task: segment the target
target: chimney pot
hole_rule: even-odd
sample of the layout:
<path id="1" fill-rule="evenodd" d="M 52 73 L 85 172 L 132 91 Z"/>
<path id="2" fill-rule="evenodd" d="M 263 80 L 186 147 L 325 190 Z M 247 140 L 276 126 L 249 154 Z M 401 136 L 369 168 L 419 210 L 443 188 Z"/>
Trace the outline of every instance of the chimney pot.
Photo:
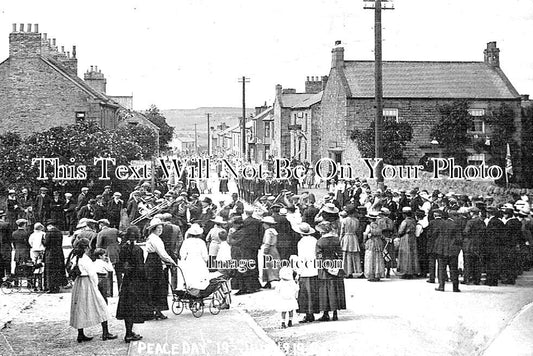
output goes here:
<path id="1" fill-rule="evenodd" d="M 56 40 L 54 37 L 52 40 L 52 44 L 55 48 L 56 46 Z"/>
<path id="2" fill-rule="evenodd" d="M 341 45 L 341 41 L 340 40 L 336 40 L 335 43 L 336 47 L 338 45 Z"/>
<path id="3" fill-rule="evenodd" d="M 72 50 L 72 54 L 73 58 L 76 58 L 76 46 L 74 45 Z"/>
<path id="4" fill-rule="evenodd" d="M 27 24 L 27 32 L 32 32 L 32 24 Z"/>
<path id="5" fill-rule="evenodd" d="M 61 46 L 61 52 L 64 53 L 65 53 L 64 46 Z"/>
<path id="6" fill-rule="evenodd" d="M 69 51 L 65 52 L 67 53 L 67 58 L 70 58 L 70 52 Z"/>
<path id="7" fill-rule="evenodd" d="M 12 32 L 17 32 L 17 28 L 16 23 L 13 23 L 13 28 Z"/>
<path id="8" fill-rule="evenodd" d="M 20 32 L 24 32 L 24 24 L 20 24 Z"/>
<path id="9" fill-rule="evenodd" d="M 93 72 L 93 67 L 91 64 L 90 68 L 90 72 Z"/>
<path id="10" fill-rule="evenodd" d="M 47 33 L 44 33 L 43 36 L 43 38 L 46 42 L 47 38 Z"/>
<path id="11" fill-rule="evenodd" d="M 95 68 L 95 72 L 98 72 L 98 67 L 97 66 L 93 67 Z"/>
<path id="12" fill-rule="evenodd" d="M 34 29 L 36 33 L 39 33 L 39 25 L 38 24 L 34 24 Z"/>
<path id="13" fill-rule="evenodd" d="M 307 81 L 311 80 L 310 79 L 309 75 L 308 77 L 307 75 Z"/>

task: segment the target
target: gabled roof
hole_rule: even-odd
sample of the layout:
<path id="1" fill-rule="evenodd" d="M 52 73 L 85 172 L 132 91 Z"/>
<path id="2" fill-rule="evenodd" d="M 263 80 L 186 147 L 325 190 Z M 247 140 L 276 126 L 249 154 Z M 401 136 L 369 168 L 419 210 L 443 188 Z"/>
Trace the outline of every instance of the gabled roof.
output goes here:
<path id="1" fill-rule="evenodd" d="M 176 141 L 177 140 L 183 143 L 189 143 L 194 142 L 194 139 L 190 137 L 176 137 Z"/>
<path id="2" fill-rule="evenodd" d="M 321 101 L 323 92 L 313 94 L 303 93 L 282 94 L 281 101 L 282 99 L 282 107 L 287 108 L 307 108 Z"/>
<path id="3" fill-rule="evenodd" d="M 79 88 L 84 91 L 95 99 L 99 100 L 107 104 L 118 107 L 120 105 L 104 94 L 94 89 L 80 78 L 74 73 L 69 70 L 59 62 L 49 57 L 39 56 L 41 60 L 51 67 L 68 80 L 75 84 Z"/>
<path id="4" fill-rule="evenodd" d="M 250 119 L 254 120 L 261 120 L 270 119 L 267 117 L 273 113 L 273 107 L 269 107 L 269 108 L 263 111 L 254 117 Z"/>
<path id="5" fill-rule="evenodd" d="M 484 62 L 433 62 L 383 61 L 383 98 L 438 98 L 461 99 L 516 99 L 521 97 L 501 70 L 502 69 L 492 67 Z M 375 98 L 374 61 L 345 61 L 344 71 L 351 93 L 350 97 L 359 98 Z"/>

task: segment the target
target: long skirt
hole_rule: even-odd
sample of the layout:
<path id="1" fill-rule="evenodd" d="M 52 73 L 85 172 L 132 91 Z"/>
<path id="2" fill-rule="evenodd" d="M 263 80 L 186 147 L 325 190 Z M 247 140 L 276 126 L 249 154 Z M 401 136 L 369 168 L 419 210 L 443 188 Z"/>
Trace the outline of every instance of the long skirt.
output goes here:
<path id="1" fill-rule="evenodd" d="M 312 277 L 300 277 L 299 280 L 298 305 L 297 313 L 303 313 L 310 314 L 319 313 L 320 310 L 319 305 L 319 283 L 317 275 Z"/>
<path id="2" fill-rule="evenodd" d="M 362 274 L 362 270 L 360 256 L 360 251 L 354 252 L 343 251 L 343 267 L 346 276 L 354 275 L 352 276 L 358 277 Z"/>
<path id="3" fill-rule="evenodd" d="M 278 251 L 276 247 L 269 247 L 267 251 L 269 252 L 265 254 L 265 247 L 261 247 L 258 254 L 258 266 L 261 271 L 261 281 L 264 283 L 280 280 L 279 275 L 279 268 L 275 268 L 275 262 L 280 260 L 280 256 Z M 268 264 L 264 265 L 265 260 Z M 270 257 L 272 258 L 270 261 Z"/>
<path id="4" fill-rule="evenodd" d="M 384 262 L 382 254 L 382 243 L 380 238 L 373 238 L 368 240 L 365 246 L 364 273 L 367 279 L 381 278 L 385 278 L 385 271 Z"/>
<path id="5" fill-rule="evenodd" d="M 76 329 L 87 328 L 101 323 L 110 319 L 106 303 L 97 286 L 91 282 L 89 276 L 81 276 L 76 278 L 72 290 L 70 320 L 70 326 Z"/>
<path id="6" fill-rule="evenodd" d="M 149 253 L 145 263 L 145 267 L 147 280 L 147 286 L 148 300 L 150 305 L 154 311 L 168 310 L 168 288 L 169 288 L 166 276 L 165 276 L 161 260 L 157 253 Z"/>
<path id="7" fill-rule="evenodd" d="M 328 312 L 342 309 L 346 309 L 346 305 L 345 292 L 344 282 L 343 278 L 333 278 L 329 279 L 318 279 L 319 287 L 319 307 L 320 311 Z"/>
<path id="8" fill-rule="evenodd" d="M 118 303 L 117 307 L 116 318 L 120 320 L 130 320 L 136 323 L 141 323 L 152 318 L 153 314 L 152 308 L 149 304 L 146 288 L 146 281 L 142 275 L 126 272 L 123 279 L 122 285 L 120 290 Z"/>
<path id="9" fill-rule="evenodd" d="M 397 274 L 402 275 L 415 275 L 420 273 L 420 269 L 416 245 L 416 238 L 407 234 L 401 237 L 399 245 L 398 258 L 398 263 Z"/>

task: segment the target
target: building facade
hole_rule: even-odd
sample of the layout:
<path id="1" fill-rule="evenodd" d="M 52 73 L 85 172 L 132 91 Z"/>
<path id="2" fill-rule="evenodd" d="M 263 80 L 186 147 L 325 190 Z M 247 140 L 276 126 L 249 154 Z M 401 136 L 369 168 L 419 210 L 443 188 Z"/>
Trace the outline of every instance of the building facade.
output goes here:
<path id="1" fill-rule="evenodd" d="M 484 139 L 490 143 L 490 137 L 495 134 L 484 120 L 484 116 L 504 103 L 513 109 L 515 130 L 514 140 L 520 144 L 521 140 L 521 97 L 500 68 L 499 51 L 495 42 L 489 42 L 484 52 L 484 61 L 474 62 L 433 62 L 383 61 L 383 111 L 384 119 L 410 122 L 413 129 L 413 138 L 404 151 L 408 163 L 417 164 L 423 156 L 437 156 L 441 153 L 438 145 L 432 144 L 431 130 L 439 120 L 439 106 L 453 103 L 459 100 L 467 100 L 469 107 L 469 111 L 473 118 L 472 128 L 469 132 L 473 139 Z M 349 61 L 344 59 L 344 49 L 339 40 L 332 51 L 332 59 L 331 68 L 321 101 L 320 139 L 319 148 L 320 156 L 329 157 L 339 162 L 352 164 L 359 168 L 361 156 L 356 144 L 350 139 L 351 131 L 368 129 L 375 116 L 374 61 Z M 483 162 L 488 158 L 468 148 L 470 155 L 468 159 L 473 163 Z"/>

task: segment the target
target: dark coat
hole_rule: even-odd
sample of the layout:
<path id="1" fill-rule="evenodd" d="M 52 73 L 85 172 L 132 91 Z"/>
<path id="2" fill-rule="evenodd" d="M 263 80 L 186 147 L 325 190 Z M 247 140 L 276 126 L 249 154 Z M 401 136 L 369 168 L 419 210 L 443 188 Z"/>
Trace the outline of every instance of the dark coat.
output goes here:
<path id="1" fill-rule="evenodd" d="M 18 263 L 23 263 L 30 259 L 30 247 L 28 240 L 29 236 L 28 232 L 24 229 L 18 229 L 12 233 L 12 241 L 13 247 L 15 250 L 14 262 Z"/>
<path id="2" fill-rule="evenodd" d="M 232 233 L 228 235 L 228 243 L 231 247 L 231 255 L 233 259 L 240 260 L 253 260 L 257 258 L 257 249 L 254 250 L 255 243 L 254 239 L 249 236 L 243 226 L 236 230 Z"/>
<path id="3" fill-rule="evenodd" d="M 255 255 L 257 259 L 257 252 L 261 246 L 264 232 L 261 221 L 250 216 L 244 220 L 243 229 L 248 236 L 253 240 L 249 244 L 250 248 L 256 252 Z"/>
<path id="4" fill-rule="evenodd" d="M 54 227 L 46 233 L 44 241 L 45 251 L 45 256 L 44 260 L 45 264 L 45 273 L 48 288 L 53 289 L 66 284 L 65 263 L 65 259 L 62 246 L 63 240 L 62 233 L 56 228 Z"/>
<path id="5" fill-rule="evenodd" d="M 316 251 L 316 256 L 317 260 L 332 260 L 342 260 L 342 252 L 339 239 L 337 235 L 333 234 L 328 234 L 321 236 L 317 242 Z M 324 269 L 318 269 L 318 279 L 336 279 L 340 277 L 334 276 L 330 274 Z"/>
<path id="6" fill-rule="evenodd" d="M 484 222 L 478 217 L 468 220 L 464 229 L 463 238 L 463 252 L 466 254 L 472 254 L 480 256 L 482 252 L 482 246 L 485 241 L 485 234 L 486 226 Z"/>
<path id="7" fill-rule="evenodd" d="M 486 231 L 486 253 L 498 253 L 501 248 L 503 243 L 503 239 L 505 238 L 505 226 L 503 222 L 499 219 L 497 217 L 493 217 L 488 221 Z"/>
<path id="8" fill-rule="evenodd" d="M 440 231 L 435 241 L 435 253 L 439 256 L 446 256 L 451 257 L 459 255 L 461 249 L 462 239 L 462 232 L 460 228 L 460 223 L 451 219 L 446 219 L 440 228 Z"/>
<path id="9" fill-rule="evenodd" d="M 100 231 L 97 236 L 96 248 L 101 248 L 106 250 L 111 263 L 116 264 L 119 259 L 119 250 L 118 231 L 116 228 L 112 228 L 108 227 Z"/>
<path id="10" fill-rule="evenodd" d="M 47 194 L 43 197 L 40 193 L 35 199 L 33 206 L 33 210 L 34 216 L 36 221 L 45 224 L 46 220 L 50 218 L 50 213 L 51 199 Z"/>
<path id="11" fill-rule="evenodd" d="M 308 223 L 309 225 L 313 227 L 316 225 L 315 220 L 316 215 L 319 213 L 319 209 L 313 205 L 308 205 L 303 212 L 302 217 L 302 222 Z"/>
<path id="12" fill-rule="evenodd" d="M 124 271 L 124 275 L 122 281 L 117 308 L 116 318 L 120 320 L 129 320 L 135 323 L 141 323 L 152 318 L 153 314 L 152 308 L 147 304 L 148 298 L 148 294 L 146 288 L 147 283 L 144 262 L 143 250 L 130 241 L 121 246 L 119 254 L 120 269 Z"/>
<path id="13" fill-rule="evenodd" d="M 427 248 L 426 250 L 427 254 L 435 254 L 435 243 L 438 237 L 443 233 L 444 226 L 446 220 L 442 219 L 443 218 L 439 218 L 430 221 L 427 230 Z"/>
<path id="14" fill-rule="evenodd" d="M 119 199 L 117 204 L 114 199 L 110 200 L 106 208 L 106 213 L 112 227 L 118 228 L 120 221 L 121 211 L 124 205 L 123 201 Z"/>
<path id="15" fill-rule="evenodd" d="M 503 247 L 509 250 L 513 249 L 515 246 L 519 244 L 522 239 L 522 223 L 516 218 L 510 218 L 505 224 L 505 237 L 503 241 Z"/>
<path id="16" fill-rule="evenodd" d="M 278 233 L 277 248 L 279 253 L 282 260 L 288 260 L 291 255 L 297 255 L 297 245 L 300 236 L 295 232 L 293 231 L 289 221 L 287 220 L 285 216 L 277 215 L 272 216 L 276 222 L 275 228 Z"/>
<path id="17" fill-rule="evenodd" d="M 63 205 L 63 209 L 66 210 L 64 213 L 65 218 L 73 219 L 76 218 L 76 203 L 74 200 L 70 199 L 69 201 L 65 201 Z"/>
<path id="18" fill-rule="evenodd" d="M 11 259 L 11 250 L 12 252 L 11 239 L 12 235 L 11 231 L 12 231 L 8 223 L 4 221 L 0 221 L 0 258 L 10 261 Z"/>
<path id="19" fill-rule="evenodd" d="M 86 205 L 79 209 L 77 216 L 80 221 L 82 218 L 95 219 L 95 210 L 87 205 Z"/>
<path id="20" fill-rule="evenodd" d="M 61 198 L 56 201 L 53 199 L 51 199 L 50 204 L 50 218 L 54 220 L 57 224 L 58 228 L 62 228 L 64 219 L 64 211 L 63 213 L 64 206 L 64 202 Z"/>

